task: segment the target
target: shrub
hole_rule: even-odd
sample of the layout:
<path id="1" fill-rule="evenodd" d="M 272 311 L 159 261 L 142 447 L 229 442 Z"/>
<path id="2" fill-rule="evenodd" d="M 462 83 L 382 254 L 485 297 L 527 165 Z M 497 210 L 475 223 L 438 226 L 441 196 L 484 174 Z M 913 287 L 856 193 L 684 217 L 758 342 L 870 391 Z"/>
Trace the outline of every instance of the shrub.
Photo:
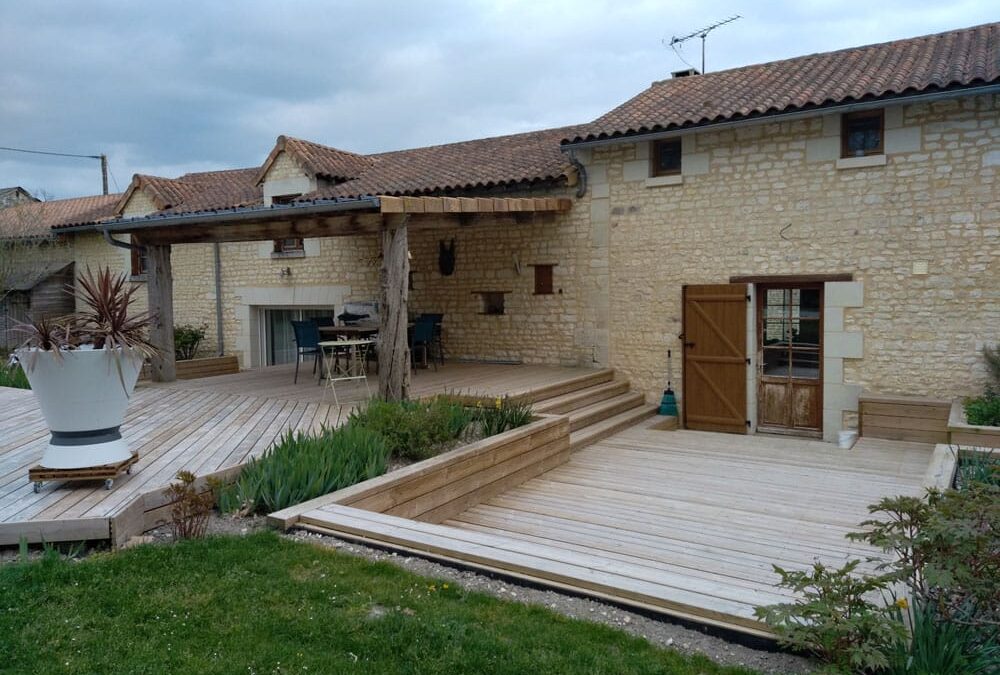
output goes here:
<path id="1" fill-rule="evenodd" d="M 199 347 L 206 335 L 207 323 L 197 327 L 190 324 L 185 324 L 174 327 L 174 347 L 177 360 L 189 360 L 195 358 Z"/>
<path id="2" fill-rule="evenodd" d="M 382 437 L 391 456 L 404 459 L 421 460 L 438 454 L 443 444 L 462 437 L 472 420 L 472 413 L 462 405 L 445 397 L 437 397 L 429 401 L 413 401 L 391 402 L 373 399 L 362 409 L 351 413 L 347 424 L 367 428 Z"/>
<path id="3" fill-rule="evenodd" d="M 479 423 L 484 438 L 526 425 L 531 421 L 533 414 L 530 403 L 524 402 L 514 399 L 497 397 L 492 406 L 485 406 L 477 405 L 476 412 L 476 419 Z"/>
<path id="4" fill-rule="evenodd" d="M 780 584 L 804 595 L 798 602 L 758 608 L 757 615 L 773 626 L 783 642 L 809 650 L 841 668 L 894 668 L 893 672 L 929 673 L 934 672 L 977 673 L 974 665 L 963 671 L 901 670 L 900 660 L 913 664 L 918 659 L 932 659 L 927 650 L 957 654 L 971 664 L 987 661 L 996 664 L 996 640 L 1000 617 L 1000 485 L 971 480 L 960 490 L 930 491 L 922 498 L 906 496 L 886 498 L 868 508 L 877 517 L 861 523 L 865 530 L 848 535 L 850 539 L 861 541 L 895 554 L 894 559 L 881 565 L 878 576 L 855 579 L 857 560 L 836 571 L 817 566 L 811 573 L 779 571 Z M 884 598 L 896 584 L 903 583 L 925 623 L 911 639 L 892 635 L 898 631 L 882 624 L 891 618 L 892 609 L 863 596 L 868 592 L 880 591 Z M 902 626 L 901 615 L 895 622 Z"/>
<path id="5" fill-rule="evenodd" d="M 335 429 L 325 427 L 317 434 L 288 431 L 273 445 L 260 456 L 247 463 L 236 482 L 222 489 L 219 498 L 220 508 L 224 511 L 242 510 L 247 513 L 267 513 L 285 508 L 383 474 L 386 470 L 389 453 L 384 439 L 374 431 L 352 424 Z"/>
<path id="6" fill-rule="evenodd" d="M 810 571 L 789 571 L 773 566 L 781 580 L 776 585 L 790 589 L 801 596 L 799 601 L 757 608 L 755 613 L 777 631 L 783 644 L 812 653 L 826 662 L 848 672 L 857 672 L 886 667 L 889 663 L 885 648 L 904 640 L 906 631 L 891 607 L 871 602 L 865 597 L 873 593 L 886 594 L 893 580 L 891 575 L 859 576 L 855 574 L 860 561 L 854 560 L 837 569 L 831 569 L 816 561 Z"/>
<path id="7" fill-rule="evenodd" d="M 1000 390 L 988 392 L 982 396 L 975 398 L 967 399 L 963 405 L 968 423 L 973 425 L 994 426 L 1000 427 Z"/>
<path id="8" fill-rule="evenodd" d="M 6 365 L 0 364 L 0 387 L 7 387 L 23 389 L 30 389 L 30 385 L 24 372 L 19 364 Z"/>
<path id="9" fill-rule="evenodd" d="M 176 477 L 178 481 L 167 488 L 167 493 L 171 501 L 171 530 L 175 539 L 192 539 L 204 537 L 207 529 L 209 517 L 215 502 L 215 492 L 218 488 L 218 481 L 208 481 L 208 491 L 198 492 L 196 484 L 196 477 L 190 471 L 179 471 Z"/>

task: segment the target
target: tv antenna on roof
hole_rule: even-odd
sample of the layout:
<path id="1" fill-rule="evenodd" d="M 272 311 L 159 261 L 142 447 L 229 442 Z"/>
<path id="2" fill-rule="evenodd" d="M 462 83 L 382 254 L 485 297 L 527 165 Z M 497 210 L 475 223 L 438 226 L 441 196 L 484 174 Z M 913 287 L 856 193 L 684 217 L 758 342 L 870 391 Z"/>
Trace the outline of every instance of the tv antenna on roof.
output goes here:
<path id="1" fill-rule="evenodd" d="M 678 51 L 676 45 L 681 44 L 693 38 L 697 37 L 701 39 L 701 73 L 705 73 L 705 44 L 706 38 L 711 31 L 722 26 L 743 18 L 739 15 L 735 15 L 731 17 L 695 31 L 681 37 L 673 36 L 669 41 L 663 40 L 664 44 L 670 47 L 683 62 L 688 63 Z"/>

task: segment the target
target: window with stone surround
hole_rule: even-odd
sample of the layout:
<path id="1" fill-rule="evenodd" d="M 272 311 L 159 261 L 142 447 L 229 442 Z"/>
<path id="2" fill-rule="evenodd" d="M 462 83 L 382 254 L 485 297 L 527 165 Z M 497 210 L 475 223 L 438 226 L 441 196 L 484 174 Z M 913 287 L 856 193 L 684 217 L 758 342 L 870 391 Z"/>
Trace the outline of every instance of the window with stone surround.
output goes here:
<path id="1" fill-rule="evenodd" d="M 682 141 L 678 138 L 653 141 L 651 148 L 651 176 L 679 175 L 682 171 Z"/>
<path id="2" fill-rule="evenodd" d="M 273 254 L 277 256 L 287 256 L 292 257 L 304 255 L 304 238 L 284 238 L 274 240 L 274 245 Z"/>
<path id="3" fill-rule="evenodd" d="M 841 120 L 841 158 L 858 157 L 884 154 L 884 109 L 848 113 L 843 114 Z"/>
<path id="4" fill-rule="evenodd" d="M 505 295 L 510 291 L 477 291 L 474 293 L 480 296 L 482 304 L 482 310 L 479 314 L 488 315 L 505 315 Z"/>

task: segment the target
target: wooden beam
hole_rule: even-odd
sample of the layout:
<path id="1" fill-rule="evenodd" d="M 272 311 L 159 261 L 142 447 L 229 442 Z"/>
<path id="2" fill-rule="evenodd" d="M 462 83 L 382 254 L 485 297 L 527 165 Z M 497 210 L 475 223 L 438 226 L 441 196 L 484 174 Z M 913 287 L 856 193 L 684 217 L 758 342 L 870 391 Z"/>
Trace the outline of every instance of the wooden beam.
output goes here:
<path id="1" fill-rule="evenodd" d="M 381 213 L 401 213 L 405 212 L 404 204 L 402 198 L 390 196 L 379 196 Z"/>
<path id="2" fill-rule="evenodd" d="M 176 380 L 176 368 L 175 364 L 172 285 L 171 246 L 167 245 L 146 245 L 148 260 L 147 289 L 149 310 L 152 314 L 152 322 L 150 328 L 150 341 L 160 351 L 150 359 L 150 375 L 152 380 L 158 382 L 172 382 Z"/>
<path id="3" fill-rule="evenodd" d="M 732 283 L 775 284 L 817 283 L 830 282 L 853 281 L 853 273 L 832 273 L 828 274 L 785 274 L 763 275 L 745 275 L 731 276 L 729 280 Z"/>
<path id="4" fill-rule="evenodd" d="M 409 215 L 384 216 L 382 228 L 382 266 L 380 272 L 381 302 L 378 354 L 379 372 L 379 397 L 385 400 L 396 401 L 405 400 L 409 397 L 410 379 L 410 352 L 407 332 L 408 316 L 408 284 L 409 272 L 407 224 Z"/>
<path id="5" fill-rule="evenodd" d="M 250 221 L 243 223 L 204 225 L 189 228 L 185 227 L 145 228 L 138 229 L 134 232 L 141 236 L 144 243 L 159 244 L 235 242 L 246 241 L 266 241 L 275 239 L 350 236 L 379 233 L 381 219 L 379 214 L 361 214 L 315 217 L 277 221 Z"/>
<path id="6" fill-rule="evenodd" d="M 462 210 L 461 203 L 458 198 L 450 197 L 441 197 L 443 212 L 448 213 L 461 213 Z"/>
<path id="7" fill-rule="evenodd" d="M 421 197 L 415 197 L 405 196 L 402 197 L 404 210 L 403 213 L 424 213 L 424 202 L 425 198 Z"/>

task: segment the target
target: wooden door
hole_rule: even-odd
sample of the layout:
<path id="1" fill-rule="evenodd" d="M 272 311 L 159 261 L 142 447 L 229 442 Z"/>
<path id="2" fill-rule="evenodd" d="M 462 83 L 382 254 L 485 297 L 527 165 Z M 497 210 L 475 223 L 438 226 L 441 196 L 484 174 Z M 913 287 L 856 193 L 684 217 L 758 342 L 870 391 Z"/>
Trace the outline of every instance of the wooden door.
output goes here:
<path id="1" fill-rule="evenodd" d="M 819 436 L 822 430 L 823 288 L 821 284 L 807 285 L 760 286 L 757 291 L 758 387 L 758 430 Z"/>
<path id="2" fill-rule="evenodd" d="M 690 429 L 747 434 L 747 363 L 746 359 L 748 291 L 746 284 L 724 284 L 720 285 L 691 285 L 683 287 L 683 397 L 682 406 L 684 425 Z"/>

